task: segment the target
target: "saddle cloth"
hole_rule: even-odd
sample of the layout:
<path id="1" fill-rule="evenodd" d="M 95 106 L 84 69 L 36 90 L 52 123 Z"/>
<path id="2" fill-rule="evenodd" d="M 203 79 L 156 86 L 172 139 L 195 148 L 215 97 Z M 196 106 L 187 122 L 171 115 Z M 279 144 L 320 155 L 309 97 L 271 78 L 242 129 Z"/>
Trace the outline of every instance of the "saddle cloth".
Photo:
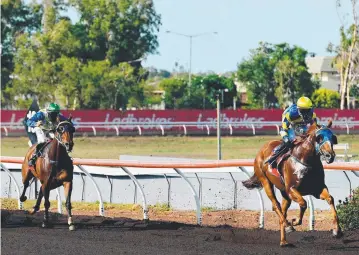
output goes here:
<path id="1" fill-rule="evenodd" d="M 287 159 L 292 154 L 290 154 L 291 152 L 289 151 L 285 153 L 284 154 L 279 156 L 273 163 L 268 165 L 268 172 L 273 175 L 279 178 L 284 185 L 284 181 L 282 171 L 282 164 L 286 158 Z M 272 157 L 272 154 L 271 155 Z"/>

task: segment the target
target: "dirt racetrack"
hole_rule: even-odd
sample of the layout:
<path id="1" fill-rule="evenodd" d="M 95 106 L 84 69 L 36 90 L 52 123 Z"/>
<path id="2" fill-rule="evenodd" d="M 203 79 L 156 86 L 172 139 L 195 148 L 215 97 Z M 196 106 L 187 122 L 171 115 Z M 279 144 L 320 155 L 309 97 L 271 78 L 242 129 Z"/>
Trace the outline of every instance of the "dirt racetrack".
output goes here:
<path id="1" fill-rule="evenodd" d="M 78 215 L 74 216 L 77 230 L 70 232 L 68 229 L 66 216 L 53 213 L 49 216 L 54 225 L 46 230 L 41 228 L 43 213 L 38 213 L 31 217 L 22 211 L 1 210 L 1 254 L 70 254 L 151 254 L 286 254 L 359 254 L 359 231 L 347 231 L 342 239 L 334 239 L 329 231 L 297 231 L 288 235 L 288 241 L 294 244 L 295 248 L 279 248 L 279 232 L 272 230 L 246 229 L 224 225 L 215 227 L 209 226 L 200 227 L 188 224 L 152 220 L 147 225 L 140 220 L 121 217 L 98 217 L 90 215 Z M 249 216 L 248 220 L 253 221 Z"/>

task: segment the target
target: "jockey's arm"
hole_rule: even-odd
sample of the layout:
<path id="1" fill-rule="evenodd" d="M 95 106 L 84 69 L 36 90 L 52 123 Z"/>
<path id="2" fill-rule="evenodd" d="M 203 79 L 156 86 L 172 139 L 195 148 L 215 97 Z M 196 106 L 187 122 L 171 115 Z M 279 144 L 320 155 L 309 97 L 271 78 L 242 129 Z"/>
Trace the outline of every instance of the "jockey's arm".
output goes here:
<path id="1" fill-rule="evenodd" d="M 281 129 L 280 134 L 283 139 L 284 136 L 288 136 L 288 131 L 290 124 L 291 119 L 290 118 L 290 112 L 285 111 L 282 116 L 282 125 Z"/>
<path id="2" fill-rule="evenodd" d="M 39 121 L 43 121 L 45 118 L 44 114 L 42 114 L 44 113 L 40 111 L 38 112 L 29 119 L 27 120 L 26 125 L 29 127 L 36 127 L 37 122 Z"/>
<path id="3" fill-rule="evenodd" d="M 59 117 L 60 121 L 68 121 L 68 117 L 67 119 L 64 115 L 60 114 L 59 113 Z"/>
<path id="4" fill-rule="evenodd" d="M 317 119 L 317 117 L 315 112 L 313 112 L 313 114 L 312 119 L 310 124 L 317 123 L 315 124 L 319 125 Z"/>

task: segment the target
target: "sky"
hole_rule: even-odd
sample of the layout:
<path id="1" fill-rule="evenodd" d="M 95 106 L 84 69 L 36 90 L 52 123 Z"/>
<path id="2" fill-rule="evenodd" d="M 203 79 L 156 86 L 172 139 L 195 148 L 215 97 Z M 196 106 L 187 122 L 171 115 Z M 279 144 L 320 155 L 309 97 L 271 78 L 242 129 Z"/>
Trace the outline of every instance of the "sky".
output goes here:
<path id="1" fill-rule="evenodd" d="M 211 32 L 217 32 L 218 34 L 209 34 L 193 38 L 192 51 L 192 73 L 211 71 L 218 73 L 236 70 L 238 63 L 249 56 L 249 50 L 257 47 L 260 41 L 265 41 L 271 43 L 279 43 L 286 42 L 292 45 L 297 45 L 320 56 L 328 55 L 326 48 L 329 42 L 339 43 L 339 29 L 342 24 L 348 25 L 351 16 L 344 17 L 345 13 L 350 13 L 349 0 L 341 0 L 347 4 L 337 11 L 336 0 L 230 0 L 154 0 L 156 11 L 162 16 L 162 25 L 158 34 L 159 47 L 158 54 L 148 56 L 143 65 L 147 67 L 151 66 L 172 71 L 176 61 L 187 69 L 189 64 L 189 38 L 167 33 L 166 30 L 189 35 Z M 73 20 L 77 18 L 76 14 L 71 10 L 67 13 Z"/>

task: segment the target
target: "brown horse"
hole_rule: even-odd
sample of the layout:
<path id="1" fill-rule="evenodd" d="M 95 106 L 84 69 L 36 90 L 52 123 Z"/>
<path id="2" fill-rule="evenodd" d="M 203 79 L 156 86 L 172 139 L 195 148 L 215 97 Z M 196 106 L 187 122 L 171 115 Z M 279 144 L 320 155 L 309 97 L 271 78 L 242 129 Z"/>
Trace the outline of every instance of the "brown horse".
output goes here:
<path id="1" fill-rule="evenodd" d="M 333 121 L 329 120 L 327 127 L 320 127 L 315 123 L 310 126 L 306 136 L 296 142 L 294 147 L 278 164 L 278 168 L 281 173 L 281 177 L 274 173 L 271 167 L 265 162 L 269 157 L 276 146 L 279 145 L 280 141 L 271 141 L 265 144 L 260 150 L 255 158 L 254 167 L 254 175 L 246 181 L 242 182 L 245 187 L 249 189 L 264 187 L 265 192 L 272 203 L 273 209 L 279 217 L 280 221 L 281 238 L 280 243 L 282 247 L 291 245 L 287 243 L 285 234 L 294 230 L 293 226 L 301 225 L 303 216 L 307 206 L 307 201 L 301 196 L 308 195 L 312 195 L 318 199 L 326 200 L 330 206 L 334 217 L 334 222 L 333 236 L 338 237 L 342 237 L 342 232 L 340 228 L 333 198 L 330 194 L 324 180 L 324 170 L 320 157 L 323 156 L 328 163 L 332 163 L 335 157 L 335 153 L 332 145 L 337 143 L 337 139 L 330 129 Z M 298 203 L 300 207 L 299 219 L 293 219 L 291 225 L 287 220 L 287 211 L 293 200 Z M 276 197 L 273 189 L 273 185 L 280 190 L 283 198 L 281 207 Z"/>
<path id="2" fill-rule="evenodd" d="M 57 120 L 57 126 L 55 130 L 53 130 L 53 139 L 51 139 L 45 144 L 40 157 L 36 161 L 34 171 L 29 169 L 28 162 L 35 149 L 37 144 L 35 144 L 30 148 L 25 157 L 22 167 L 22 179 L 24 186 L 20 201 L 24 202 L 27 198 L 25 195 L 26 190 L 31 180 L 35 177 L 41 182 L 41 188 L 35 205 L 32 212 L 30 214 L 36 213 L 40 208 L 40 204 L 43 196 L 45 200 L 44 205 L 45 207 L 44 220 L 41 227 L 48 227 L 48 212 L 50 205 L 49 198 L 50 190 L 51 190 L 63 185 L 66 199 L 66 206 L 68 214 L 68 222 L 70 231 L 75 229 L 72 221 L 71 206 L 71 198 L 73 178 L 73 161 L 67 153 L 72 150 L 73 144 L 73 134 L 75 130 L 71 121 L 72 117 L 70 117 L 68 121 L 61 121 Z"/>

